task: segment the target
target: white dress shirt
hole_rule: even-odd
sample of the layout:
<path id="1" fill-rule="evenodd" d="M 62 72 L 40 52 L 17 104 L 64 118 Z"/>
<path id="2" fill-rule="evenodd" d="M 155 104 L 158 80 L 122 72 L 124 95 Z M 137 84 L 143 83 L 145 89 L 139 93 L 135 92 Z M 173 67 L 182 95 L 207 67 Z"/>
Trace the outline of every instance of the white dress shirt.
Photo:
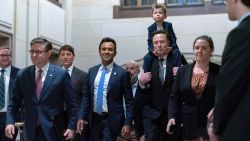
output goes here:
<path id="1" fill-rule="evenodd" d="M 66 68 L 62 66 L 63 69 L 67 70 L 70 76 L 71 76 L 73 68 L 73 65 L 70 66 L 70 67 L 66 69 Z"/>
<path id="2" fill-rule="evenodd" d="M 104 81 L 103 92 L 103 101 L 102 106 L 103 112 L 108 112 L 107 103 L 107 91 L 108 85 L 110 78 L 113 68 L 114 63 L 113 62 L 107 66 L 105 67 L 107 68 L 105 77 Z M 102 72 L 102 70 L 104 67 L 105 66 L 101 65 L 96 76 L 94 84 L 94 110 L 92 111 L 96 112 L 96 103 L 97 95 L 98 87 Z"/>
<path id="3" fill-rule="evenodd" d="M 9 95 L 9 84 L 10 78 L 11 66 L 9 66 L 3 69 L 6 70 L 4 72 L 4 79 L 5 93 L 5 104 L 4 108 L 0 110 L 0 112 L 6 112 L 7 110 Z M 0 68 L 0 70 L 2 70 L 2 68 Z M 0 76 L 1 74 L 1 73 L 0 71 Z"/>
<path id="4" fill-rule="evenodd" d="M 42 71 L 41 77 L 42 75 L 42 87 L 43 85 L 48 71 L 49 65 L 49 63 L 47 64 L 42 68 L 41 68 L 43 72 Z M 36 65 L 35 69 L 36 67 L 35 75 L 37 80 L 38 75 L 39 71 L 38 73 L 39 69 Z"/>

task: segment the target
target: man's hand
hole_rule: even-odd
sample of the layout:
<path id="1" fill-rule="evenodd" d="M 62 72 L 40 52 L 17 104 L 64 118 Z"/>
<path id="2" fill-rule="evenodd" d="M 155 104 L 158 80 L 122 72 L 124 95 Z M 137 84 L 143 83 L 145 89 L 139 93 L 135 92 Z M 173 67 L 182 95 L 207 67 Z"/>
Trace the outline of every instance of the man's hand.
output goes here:
<path id="1" fill-rule="evenodd" d="M 213 123 L 208 123 L 208 130 L 207 128 L 208 132 L 208 133 L 210 141 L 220 141 L 220 136 L 215 135 L 213 131 Z"/>
<path id="2" fill-rule="evenodd" d="M 145 72 L 147 73 L 142 73 L 139 81 L 140 81 L 141 85 L 143 85 L 143 86 L 147 83 L 151 81 L 152 76 L 151 72 Z"/>
<path id="3" fill-rule="evenodd" d="M 13 124 L 8 124 L 5 129 L 5 134 L 8 138 L 13 139 L 13 135 L 15 134 L 15 128 Z"/>
<path id="4" fill-rule="evenodd" d="M 213 119 L 213 114 L 214 108 L 212 108 L 208 114 L 207 116 L 209 124 L 210 123 L 212 123 Z"/>
<path id="5" fill-rule="evenodd" d="M 173 67 L 173 75 L 174 77 L 177 73 L 179 67 Z"/>
<path id="6" fill-rule="evenodd" d="M 85 128 L 85 124 L 87 124 L 87 122 L 81 119 L 79 119 L 77 123 L 77 126 L 76 133 L 81 134 L 84 132 Z"/>
<path id="7" fill-rule="evenodd" d="M 124 125 L 122 128 L 121 132 L 121 136 L 125 137 L 123 138 L 128 138 L 130 135 L 130 126 L 128 125 Z"/>
<path id="8" fill-rule="evenodd" d="M 175 121 L 176 120 L 172 118 L 172 119 L 169 120 L 167 125 L 166 132 L 170 134 L 172 134 L 174 133 L 170 131 L 170 127 L 176 125 Z"/>
<path id="9" fill-rule="evenodd" d="M 65 139 L 68 140 L 73 138 L 74 136 L 74 130 L 71 129 L 67 129 L 64 134 Z"/>
<path id="10" fill-rule="evenodd" d="M 153 50 L 153 53 L 155 56 L 159 56 L 159 52 L 157 50 Z"/>
<path id="11" fill-rule="evenodd" d="M 144 134 L 141 136 L 139 141 L 145 141 L 145 134 Z"/>

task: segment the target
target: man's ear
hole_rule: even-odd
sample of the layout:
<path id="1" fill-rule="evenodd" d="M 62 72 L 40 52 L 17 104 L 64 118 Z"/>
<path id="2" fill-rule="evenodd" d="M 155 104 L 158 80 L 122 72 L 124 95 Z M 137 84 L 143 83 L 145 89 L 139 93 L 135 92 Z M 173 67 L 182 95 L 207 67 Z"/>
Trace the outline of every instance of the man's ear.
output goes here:
<path id="1" fill-rule="evenodd" d="M 47 51 L 47 55 L 49 59 L 52 54 L 52 50 L 48 50 L 50 51 Z"/>

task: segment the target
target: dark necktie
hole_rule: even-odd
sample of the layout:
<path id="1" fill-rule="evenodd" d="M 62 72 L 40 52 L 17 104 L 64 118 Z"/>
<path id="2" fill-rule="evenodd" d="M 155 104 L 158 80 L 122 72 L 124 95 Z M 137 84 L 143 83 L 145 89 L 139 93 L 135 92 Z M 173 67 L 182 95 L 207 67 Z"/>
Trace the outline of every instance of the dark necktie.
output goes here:
<path id="1" fill-rule="evenodd" d="M 103 101 L 103 89 L 104 91 L 103 86 L 104 88 L 104 82 L 106 73 L 106 69 L 108 68 L 104 67 L 102 70 L 102 71 L 98 87 L 97 95 L 96 104 L 96 111 L 97 113 L 101 113 L 103 111 L 102 107 Z"/>
<path id="2" fill-rule="evenodd" d="M 4 71 L 6 70 L 2 69 L 1 71 L 0 82 L 0 110 L 4 108 L 5 104 L 5 91 L 4 76 Z"/>
<path id="3" fill-rule="evenodd" d="M 38 73 L 36 84 L 36 90 L 37 98 L 39 99 L 41 93 L 42 87 L 42 72 L 44 72 L 40 69 L 39 68 Z"/>
<path id="4" fill-rule="evenodd" d="M 162 86 L 164 83 L 164 70 L 163 63 L 164 59 L 162 58 L 160 59 L 159 60 L 159 78 L 161 82 Z"/>

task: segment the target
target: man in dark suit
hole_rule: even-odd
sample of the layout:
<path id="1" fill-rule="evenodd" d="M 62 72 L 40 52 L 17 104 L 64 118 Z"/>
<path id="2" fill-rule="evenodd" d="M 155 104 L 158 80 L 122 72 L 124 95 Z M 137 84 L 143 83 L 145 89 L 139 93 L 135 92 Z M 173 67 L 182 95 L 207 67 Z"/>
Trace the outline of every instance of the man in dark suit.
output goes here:
<path id="1" fill-rule="evenodd" d="M 12 92 L 11 91 L 16 75 L 19 70 L 19 69 L 11 65 L 11 52 L 9 48 L 5 46 L 1 47 L 0 48 L 0 64 L 1 76 L 3 76 L 3 78 L 0 85 L 1 88 L 0 93 L 0 134 L 0 141 L 13 141 L 16 139 L 17 133 L 17 128 L 15 128 L 15 133 L 13 139 L 10 139 L 5 136 L 5 128 L 6 114 L 8 103 L 8 98 L 12 96 Z M 19 115 L 18 120 L 21 120 Z"/>
<path id="2" fill-rule="evenodd" d="M 249 127 L 250 129 L 250 114 L 249 110 L 250 104 L 250 67 L 249 63 L 250 47 L 250 0 L 227 0 L 227 8 L 228 16 L 230 20 L 238 20 L 239 22 L 238 26 L 233 29 L 229 34 L 227 38 L 224 51 L 222 57 L 222 62 L 220 74 L 216 91 L 216 95 L 214 112 L 213 131 L 217 136 L 217 140 L 226 141 L 250 141 Z"/>
<path id="3" fill-rule="evenodd" d="M 144 125 L 145 141 L 154 141 L 177 140 L 178 136 L 178 131 L 173 135 L 167 134 L 165 131 L 168 119 L 168 104 L 169 98 L 172 88 L 173 80 L 174 78 L 173 73 L 174 63 L 169 40 L 169 35 L 164 31 L 160 30 L 153 33 L 153 43 L 156 57 L 154 59 L 151 68 L 151 72 L 142 73 L 140 80 L 140 85 L 143 90 L 143 93 L 148 97 L 148 101 L 145 106 L 143 114 L 144 118 Z M 146 85 L 149 81 L 151 86 Z"/>
<path id="4" fill-rule="evenodd" d="M 39 37 L 32 40 L 30 44 L 31 48 L 29 51 L 31 56 L 31 60 L 33 65 L 27 67 L 19 71 L 16 77 L 12 90 L 13 95 L 10 99 L 7 114 L 6 126 L 5 133 L 7 137 L 12 138 L 14 133 L 15 114 L 21 106 L 23 101 L 25 110 L 24 115 L 24 125 L 25 141 L 57 141 L 65 139 L 71 139 L 74 135 L 76 110 L 75 101 L 74 91 L 71 84 L 69 74 L 64 70 L 57 66 L 53 65 L 49 63 L 49 58 L 52 53 L 52 44 L 44 38 Z M 67 110 L 68 116 L 64 115 L 64 102 L 67 106 Z"/>
<path id="5" fill-rule="evenodd" d="M 140 67 L 138 63 L 134 61 L 131 61 L 125 65 L 126 70 L 130 73 L 132 89 L 133 92 L 135 112 L 134 117 L 134 125 L 136 138 L 138 141 L 142 141 L 145 140 L 144 137 L 143 117 L 143 110 L 145 103 L 145 98 L 143 94 L 142 93 L 141 89 L 138 85 L 138 76 L 140 72 Z"/>
<path id="6" fill-rule="evenodd" d="M 88 115 L 90 114 L 90 124 L 92 136 L 92 141 L 101 141 L 105 140 L 110 141 L 115 141 L 120 131 L 122 136 L 128 136 L 129 134 L 133 116 L 133 98 L 132 91 L 129 74 L 126 70 L 114 63 L 113 60 L 116 54 L 116 43 L 114 39 L 107 37 L 103 38 L 99 45 L 99 54 L 101 58 L 102 63 L 89 69 L 88 76 L 88 91 L 84 94 L 80 111 L 79 119 L 77 125 L 78 132 L 83 132 L 88 119 Z M 123 97 L 125 99 L 126 109 L 125 107 L 126 117 L 124 114 Z"/>
<path id="7" fill-rule="evenodd" d="M 73 62 L 75 58 L 75 54 L 74 49 L 72 46 L 68 45 L 65 45 L 61 47 L 59 51 L 59 58 L 63 69 L 67 70 L 70 76 L 71 76 L 71 80 L 73 87 L 75 91 L 76 97 L 77 110 L 78 112 L 79 114 L 83 93 L 85 93 L 87 88 L 87 73 L 78 68 L 73 65 Z M 85 133 L 84 136 L 78 135 L 80 134 L 75 134 L 74 141 L 84 141 L 88 140 L 88 134 Z"/>

